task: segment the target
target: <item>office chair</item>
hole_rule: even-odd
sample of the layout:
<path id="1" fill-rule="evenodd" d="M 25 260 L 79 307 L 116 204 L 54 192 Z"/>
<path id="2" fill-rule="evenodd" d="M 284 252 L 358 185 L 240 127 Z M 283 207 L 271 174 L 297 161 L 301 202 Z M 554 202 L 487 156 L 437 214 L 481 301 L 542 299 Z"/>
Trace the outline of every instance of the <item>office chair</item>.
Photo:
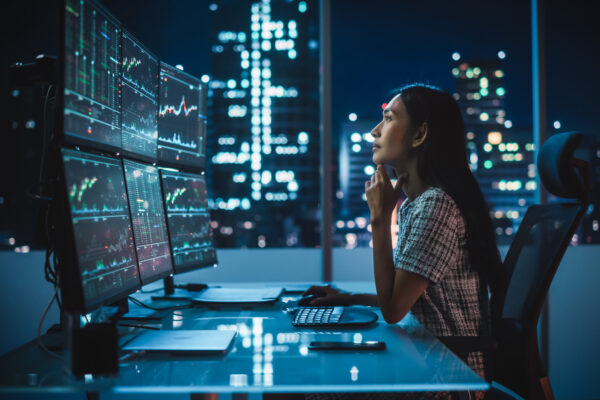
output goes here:
<path id="1" fill-rule="evenodd" d="M 537 158 L 538 173 L 543 186 L 553 195 L 577 201 L 557 204 L 534 205 L 529 207 L 512 242 L 503 264 L 508 284 L 505 294 L 500 299 L 492 297 L 491 301 L 500 301 L 502 308 L 495 314 L 492 309 L 492 337 L 444 337 L 439 339 L 455 352 L 463 354 L 470 351 L 491 351 L 491 368 L 492 388 L 485 398 L 497 399 L 514 398 L 503 392 L 502 387 L 508 388 L 526 399 L 553 399 L 552 389 L 538 351 L 537 328 L 538 320 L 554 275 L 588 207 L 590 191 L 589 164 L 572 156 L 583 138 L 582 133 L 568 132 L 551 136 L 542 146 Z"/>

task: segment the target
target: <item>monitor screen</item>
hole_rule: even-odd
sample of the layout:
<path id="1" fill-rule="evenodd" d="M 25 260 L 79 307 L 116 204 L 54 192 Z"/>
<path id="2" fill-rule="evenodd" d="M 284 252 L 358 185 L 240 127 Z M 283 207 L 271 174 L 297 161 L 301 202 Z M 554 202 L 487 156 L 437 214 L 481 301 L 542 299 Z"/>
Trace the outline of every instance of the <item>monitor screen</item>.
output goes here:
<path id="1" fill-rule="evenodd" d="M 175 272 L 184 272 L 188 270 L 214 265 L 217 261 L 216 254 L 213 244 L 205 178 L 201 175 L 161 170 L 163 194 L 167 216 L 170 240 Z"/>
<path id="2" fill-rule="evenodd" d="M 87 0 L 65 0 L 64 51 L 64 111 L 63 126 L 65 138 L 68 142 L 88 144 L 101 148 L 116 149 L 121 148 L 121 99 L 120 90 L 121 28 L 116 20 L 94 3 Z"/>
<path id="3" fill-rule="evenodd" d="M 67 194 L 77 259 L 85 309 L 88 310 L 111 300 L 116 300 L 140 288 L 136 255 L 124 181 L 123 168 L 120 160 L 76 151 L 63 149 L 62 154 Z"/>
<path id="4" fill-rule="evenodd" d="M 122 37 L 122 149 L 126 154 L 152 161 L 156 160 L 158 131 L 157 126 L 157 119 L 158 105 L 157 101 L 158 87 L 158 60 L 152 55 L 128 32 L 124 31 Z"/>
<path id="5" fill-rule="evenodd" d="M 140 276 L 142 284 L 147 284 L 173 273 L 173 269 L 169 244 L 158 170 L 156 167 L 124 159 L 125 177 L 133 226 L 133 230 L 139 266 Z"/>
<path id="6" fill-rule="evenodd" d="M 206 133 L 206 118 L 207 86 L 199 80 L 175 68 L 161 62 L 160 67 L 159 93 L 158 130 L 158 160 L 161 165 L 169 165 L 177 167 L 189 167 L 197 169 L 204 169 L 205 165 Z"/>

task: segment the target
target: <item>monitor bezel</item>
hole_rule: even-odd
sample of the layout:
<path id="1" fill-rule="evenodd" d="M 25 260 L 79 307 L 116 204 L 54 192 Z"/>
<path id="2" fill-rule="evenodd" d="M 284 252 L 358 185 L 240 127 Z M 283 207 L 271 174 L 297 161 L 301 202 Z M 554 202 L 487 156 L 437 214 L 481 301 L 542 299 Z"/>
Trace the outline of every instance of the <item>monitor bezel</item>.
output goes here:
<path id="1" fill-rule="evenodd" d="M 206 170 L 207 159 L 206 154 L 206 147 L 208 132 L 206 128 L 204 136 L 204 155 L 201 159 L 201 165 L 192 165 L 188 163 L 166 160 L 162 160 L 159 158 L 158 147 L 158 138 L 157 141 L 157 164 L 162 167 L 177 169 L 182 169 L 196 173 L 204 173 Z M 160 93 L 161 83 L 160 74 L 163 66 L 175 73 L 184 75 L 184 76 L 197 82 L 198 86 L 202 86 L 203 93 L 205 104 L 205 115 L 208 123 L 208 116 L 206 115 L 208 112 L 208 85 L 200 79 L 163 61 L 159 61 L 159 76 L 158 99 L 158 106 L 160 111 Z"/>
<path id="2" fill-rule="evenodd" d="M 173 275 L 175 272 L 174 261 L 172 253 L 170 238 L 168 228 L 168 224 L 166 212 L 164 205 L 164 199 L 161 182 L 160 169 L 156 166 L 143 163 L 136 160 L 132 160 L 128 158 L 121 157 L 121 161 L 123 169 L 127 198 L 129 209 L 130 220 L 132 225 L 133 238 L 137 260 L 138 274 L 141 285 L 142 286 L 152 283 L 158 280 L 166 278 Z M 155 168 L 158 176 L 159 184 L 159 194 L 165 222 L 166 231 L 169 242 L 169 249 L 171 264 L 171 269 L 169 270 L 153 276 L 150 280 L 146 281 L 143 279 L 139 256 L 137 253 L 137 242 L 135 236 L 135 229 L 133 223 L 133 212 L 130 201 L 129 190 L 127 183 L 127 174 L 125 168 L 125 162 L 127 161 L 137 163 L 145 166 Z"/>
<path id="3" fill-rule="evenodd" d="M 123 42 L 126 35 L 130 38 L 140 47 L 152 57 L 156 60 L 157 66 L 156 85 L 156 109 L 157 133 L 158 131 L 158 115 L 159 105 L 160 73 L 160 65 L 161 61 L 157 55 L 148 49 L 148 47 L 142 43 L 139 39 L 128 30 L 121 26 L 121 35 L 120 39 L 121 45 L 121 71 L 120 80 L 123 82 Z M 154 158 L 146 155 L 141 154 L 128 150 L 123 147 L 123 89 L 121 89 L 121 146 L 120 151 L 123 156 L 129 159 L 131 158 L 155 164 L 158 159 L 158 135 L 155 142 L 156 144 L 156 155 Z M 123 88 L 123 83 L 121 84 L 121 88 Z"/>
<path id="4" fill-rule="evenodd" d="M 163 200 L 163 204 L 167 225 L 167 229 L 172 259 L 173 270 L 175 275 L 187 272 L 208 268 L 216 268 L 218 265 L 218 257 L 215 245 L 214 236 L 212 233 L 212 228 L 210 225 L 209 227 L 212 237 L 212 246 L 211 246 L 215 253 L 215 262 L 213 263 L 199 266 L 179 267 L 176 266 L 174 255 L 168 216 L 168 211 L 164 194 L 164 180 L 163 173 L 174 173 L 184 175 L 190 175 L 193 177 L 200 177 L 204 178 L 206 184 L 205 173 L 200 174 L 171 168 L 163 168 L 159 167 L 161 189 Z M 210 210 L 207 205 L 208 216 L 212 221 Z"/>
<path id="5" fill-rule="evenodd" d="M 58 220 L 59 232 L 63 234 L 58 236 L 63 239 L 58 241 L 61 249 L 60 266 L 60 278 L 59 282 L 63 304 L 67 309 L 85 314 L 95 310 L 106 304 L 110 304 L 123 299 L 140 289 L 142 285 L 140 276 L 139 263 L 137 257 L 137 252 L 134 248 L 135 260 L 137 272 L 137 284 L 116 294 L 99 299 L 95 301 L 86 302 L 83 289 L 82 273 L 79 261 L 73 224 L 73 217 L 68 196 L 68 189 L 64 159 L 64 150 L 79 152 L 85 155 L 110 159 L 121 165 L 124 183 L 126 187 L 123 165 L 121 159 L 104 154 L 93 153 L 71 148 L 64 147 L 59 150 L 60 157 L 59 180 L 59 194 L 58 199 L 61 204 Z M 133 231 L 130 212 L 128 212 L 130 225 Z"/>
<path id="6" fill-rule="evenodd" d="M 58 76 L 57 105 L 60 111 L 57 115 L 57 129 L 60 147 L 79 146 L 88 151 L 92 151 L 97 150 L 110 153 L 118 156 L 122 151 L 122 131 L 120 135 L 119 147 L 87 139 L 77 136 L 67 135 L 65 131 L 65 80 L 65 66 L 66 48 L 65 44 L 66 38 L 66 0 L 60 0 L 60 22 L 59 33 L 60 37 L 59 50 Z M 123 24 L 101 4 L 95 0 L 83 0 L 94 7 L 101 12 L 113 23 L 119 27 L 120 31 L 119 44 L 122 45 L 122 40 Z M 121 110 L 121 96 L 119 96 L 119 107 Z M 121 70 L 119 70 L 119 79 L 121 79 Z M 121 69 L 121 62 L 118 67 Z M 119 129 L 121 132 L 121 125 Z"/>

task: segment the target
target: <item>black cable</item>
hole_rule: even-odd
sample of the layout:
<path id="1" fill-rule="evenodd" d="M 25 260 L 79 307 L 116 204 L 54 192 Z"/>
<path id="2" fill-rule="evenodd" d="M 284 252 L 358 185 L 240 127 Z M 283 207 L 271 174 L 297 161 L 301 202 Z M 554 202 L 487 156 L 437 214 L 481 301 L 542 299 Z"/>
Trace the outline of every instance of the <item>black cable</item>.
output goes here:
<path id="1" fill-rule="evenodd" d="M 152 330 L 160 330 L 160 328 L 150 326 L 146 325 L 130 324 L 126 324 L 120 323 L 119 326 L 126 327 L 140 328 Z"/>
<path id="2" fill-rule="evenodd" d="M 43 196 L 43 187 L 44 189 L 43 181 L 44 183 L 43 177 L 45 169 L 46 152 L 47 142 L 47 108 L 49 96 L 52 89 L 54 85 L 49 85 L 49 86 L 44 99 L 43 114 L 42 140 L 42 149 L 40 169 L 39 175 L 40 191 L 35 197 L 48 200 L 49 198 Z"/>
<path id="3" fill-rule="evenodd" d="M 132 301 L 133 303 L 142 307 L 150 309 L 155 311 L 159 311 L 176 310 L 192 308 L 194 306 L 191 302 L 187 304 L 183 305 L 174 306 L 168 307 L 156 307 L 150 306 L 135 298 L 131 296 L 128 296 L 128 299 Z"/>

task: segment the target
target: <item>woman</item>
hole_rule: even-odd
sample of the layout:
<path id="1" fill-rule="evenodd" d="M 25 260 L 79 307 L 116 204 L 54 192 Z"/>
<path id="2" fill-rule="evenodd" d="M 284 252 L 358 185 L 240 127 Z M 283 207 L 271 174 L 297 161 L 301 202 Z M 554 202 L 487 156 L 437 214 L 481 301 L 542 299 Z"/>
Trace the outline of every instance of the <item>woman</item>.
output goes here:
<path id="1" fill-rule="evenodd" d="M 386 323 L 398 323 L 409 311 L 435 336 L 466 336 L 489 335 L 491 323 L 487 288 L 502 294 L 505 283 L 491 220 L 480 189 L 467 163 L 463 118 L 457 103 L 450 94 L 428 85 L 414 84 L 402 88 L 383 109 L 383 119 L 373 130 L 373 161 L 379 166 L 369 182 L 365 183 L 366 196 L 371 216 L 374 273 L 377 295 L 343 293 L 331 287 L 313 287 L 304 294 L 320 296 L 310 301 L 309 305 L 344 305 L 359 304 L 379 306 Z M 398 210 L 399 235 L 397 247 L 392 249 L 391 230 L 391 217 L 402 190 L 407 197 Z M 481 352 L 464 355 L 468 364 L 484 378 L 484 360 Z M 393 167 L 398 179 L 394 187 L 385 171 L 383 164 Z"/>

